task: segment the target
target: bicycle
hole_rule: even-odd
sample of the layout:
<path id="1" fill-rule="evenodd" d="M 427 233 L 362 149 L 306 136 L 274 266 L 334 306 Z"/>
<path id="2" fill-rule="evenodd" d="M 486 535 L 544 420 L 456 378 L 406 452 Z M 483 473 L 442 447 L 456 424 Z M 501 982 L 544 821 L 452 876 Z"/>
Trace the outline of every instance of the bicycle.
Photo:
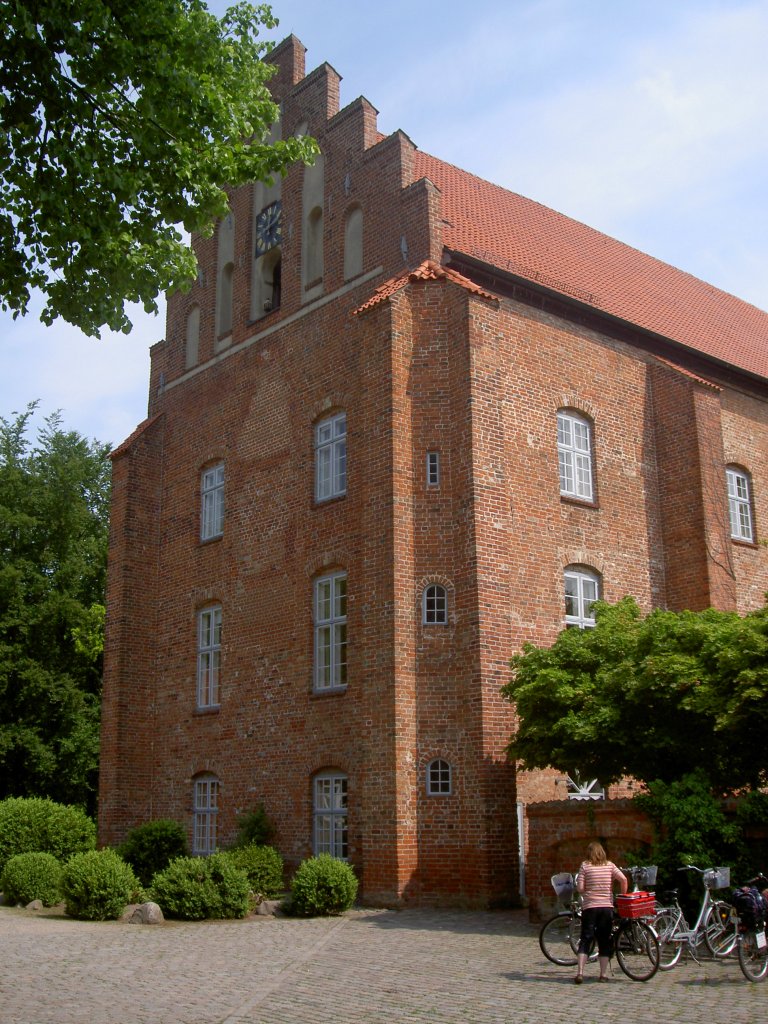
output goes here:
<path id="1" fill-rule="evenodd" d="M 614 913 L 611 938 L 611 947 L 622 972 L 632 980 L 647 981 L 657 973 L 660 960 L 660 950 L 658 938 L 652 926 L 638 917 L 621 917 L 624 909 L 618 896 L 618 912 Z M 556 914 L 542 925 L 539 934 L 539 944 L 543 954 L 552 962 L 560 966 L 574 966 L 577 962 L 577 954 L 581 930 L 581 899 L 576 890 L 572 875 L 563 874 L 552 877 L 552 883 L 559 898 L 568 897 L 569 909 Z M 648 914 L 653 914 L 653 905 L 645 908 Z M 594 951 L 588 956 L 591 962 L 597 955 Z"/>
<path id="2" fill-rule="evenodd" d="M 765 914 L 740 911 L 734 904 L 732 914 L 736 921 L 738 962 L 741 970 L 747 980 L 754 982 L 763 981 L 768 973 L 768 937 L 766 933 L 766 925 Z M 760 889 L 768 888 L 768 877 L 760 875 L 745 883 L 745 887 L 754 887 Z"/>
<path id="3" fill-rule="evenodd" d="M 730 869 L 726 867 L 702 869 L 692 865 L 685 865 L 677 870 L 684 871 L 695 871 L 701 875 L 704 889 L 698 914 L 694 926 L 690 927 L 678 899 L 678 890 L 674 889 L 666 894 L 673 902 L 668 906 L 658 906 L 652 924 L 659 937 L 660 949 L 660 970 L 670 970 L 680 961 L 684 946 L 695 961 L 699 962 L 697 954 L 703 945 L 713 958 L 723 958 L 729 955 L 736 945 L 737 931 L 732 918 L 730 905 L 723 900 L 715 899 L 712 895 L 713 890 L 725 888 L 730 884 Z"/>

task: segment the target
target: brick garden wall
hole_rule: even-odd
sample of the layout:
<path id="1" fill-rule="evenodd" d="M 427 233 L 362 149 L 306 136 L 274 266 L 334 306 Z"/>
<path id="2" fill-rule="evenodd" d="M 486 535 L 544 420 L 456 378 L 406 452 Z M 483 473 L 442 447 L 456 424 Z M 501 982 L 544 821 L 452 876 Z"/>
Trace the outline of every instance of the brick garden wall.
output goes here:
<path id="1" fill-rule="evenodd" d="M 606 801 L 586 801 L 564 800 L 530 804 L 526 807 L 528 860 L 526 866 L 526 891 L 531 919 L 538 920 L 556 910 L 556 901 L 550 880 L 552 875 L 564 871 L 575 873 L 585 856 L 588 843 L 596 839 L 602 843 L 610 859 L 621 867 L 638 862 L 630 856 L 650 847 L 652 835 L 650 824 L 644 814 L 637 810 L 628 798 Z"/>

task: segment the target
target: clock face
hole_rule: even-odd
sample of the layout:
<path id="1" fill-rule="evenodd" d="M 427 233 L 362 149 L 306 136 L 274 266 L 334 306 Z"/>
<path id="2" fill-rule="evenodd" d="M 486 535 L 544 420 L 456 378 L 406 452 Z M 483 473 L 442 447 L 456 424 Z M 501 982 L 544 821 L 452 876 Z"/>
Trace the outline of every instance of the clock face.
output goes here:
<path id="1" fill-rule="evenodd" d="M 256 221 L 256 254 L 260 255 L 280 244 L 281 238 L 281 201 L 275 201 L 263 209 L 258 215 Z"/>

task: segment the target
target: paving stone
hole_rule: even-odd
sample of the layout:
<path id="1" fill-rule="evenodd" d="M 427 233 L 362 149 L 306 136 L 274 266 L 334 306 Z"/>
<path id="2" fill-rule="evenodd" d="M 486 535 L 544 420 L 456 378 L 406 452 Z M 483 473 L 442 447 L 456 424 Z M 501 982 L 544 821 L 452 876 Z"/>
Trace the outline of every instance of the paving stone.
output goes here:
<path id="1" fill-rule="evenodd" d="M 137 929 L 120 922 L 80 922 L 61 917 L 61 911 L 28 912 L 7 906 L 0 909 L 0 1019 L 3 1024 L 311 1024 L 328 1019 L 337 1024 L 541 1024 L 594 1024 L 619 1020 L 627 1024 L 714 1024 L 763 1024 L 768 1018 L 768 984 L 750 985 L 743 977 L 735 961 L 686 963 L 643 984 L 630 981 L 615 967 L 612 985 L 597 985 L 597 965 L 589 965 L 584 986 L 572 985 L 573 970 L 548 964 L 539 951 L 536 929 L 522 912 L 464 912 L 414 909 L 401 911 L 355 910 L 342 917 L 304 920 L 253 916 L 238 922 L 169 923 Z"/>

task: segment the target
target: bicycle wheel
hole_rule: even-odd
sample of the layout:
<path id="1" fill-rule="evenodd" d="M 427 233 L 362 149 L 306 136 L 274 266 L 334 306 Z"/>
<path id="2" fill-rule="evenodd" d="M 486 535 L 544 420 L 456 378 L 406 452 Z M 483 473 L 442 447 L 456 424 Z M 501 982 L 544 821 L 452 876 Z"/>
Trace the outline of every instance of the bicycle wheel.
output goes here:
<path id="1" fill-rule="evenodd" d="M 768 942 L 764 942 L 762 947 L 758 947 L 757 938 L 755 931 L 749 930 L 740 934 L 738 942 L 738 958 L 740 967 L 745 977 L 752 982 L 764 980 L 768 971 Z"/>
<path id="2" fill-rule="evenodd" d="M 544 923 L 539 933 L 539 944 L 543 955 L 553 963 L 562 966 L 574 966 L 577 962 L 577 952 L 580 935 L 581 921 L 579 917 L 568 912 L 561 912 Z"/>
<path id="3" fill-rule="evenodd" d="M 652 922 L 652 926 L 658 937 L 660 954 L 659 969 L 663 971 L 671 969 L 679 962 L 682 952 L 682 942 L 673 940 L 681 925 L 680 914 L 670 909 L 665 909 L 658 912 Z"/>
<path id="4" fill-rule="evenodd" d="M 704 942 L 711 955 L 719 958 L 728 956 L 735 947 L 737 936 L 736 923 L 731 914 L 731 906 L 723 901 L 715 901 L 707 913 L 703 926 Z"/>
<path id="5" fill-rule="evenodd" d="M 616 958 L 623 973 L 634 981 L 648 981 L 658 972 L 660 960 L 660 951 L 658 938 L 652 927 L 640 920 L 623 920 L 619 926 L 615 939 Z"/>

